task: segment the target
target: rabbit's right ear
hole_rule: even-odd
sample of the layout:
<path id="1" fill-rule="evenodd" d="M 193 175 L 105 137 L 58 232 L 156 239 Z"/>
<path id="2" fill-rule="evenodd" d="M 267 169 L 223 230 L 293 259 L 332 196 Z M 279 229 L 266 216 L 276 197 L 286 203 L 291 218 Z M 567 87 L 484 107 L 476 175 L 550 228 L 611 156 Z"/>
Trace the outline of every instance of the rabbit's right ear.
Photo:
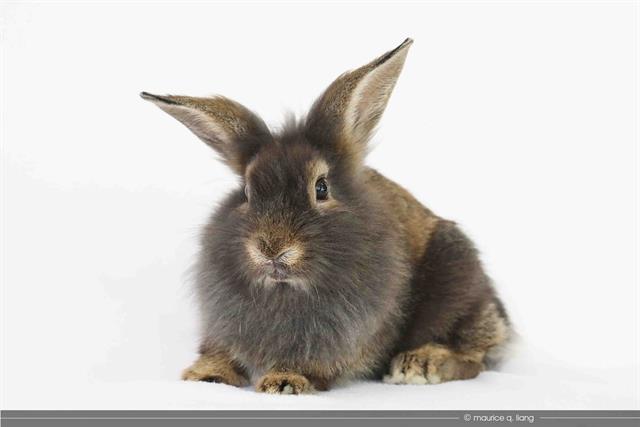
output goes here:
<path id="1" fill-rule="evenodd" d="M 223 97 L 201 98 L 182 96 L 159 96 L 142 91 L 141 98 L 152 102 L 182 123 L 207 144 L 216 150 L 233 170 L 239 174 L 244 174 L 246 166 L 262 145 L 272 141 L 272 137 L 265 123 L 256 115 L 240 104 Z"/>

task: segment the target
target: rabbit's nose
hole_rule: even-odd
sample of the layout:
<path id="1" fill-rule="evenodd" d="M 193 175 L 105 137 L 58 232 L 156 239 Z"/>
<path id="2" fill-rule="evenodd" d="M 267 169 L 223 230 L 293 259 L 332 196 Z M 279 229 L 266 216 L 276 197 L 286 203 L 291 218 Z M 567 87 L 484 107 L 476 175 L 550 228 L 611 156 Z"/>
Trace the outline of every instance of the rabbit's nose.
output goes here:
<path id="1" fill-rule="evenodd" d="M 303 253 L 302 248 L 298 245 L 292 245 L 279 252 L 275 259 L 275 262 L 286 266 L 290 266 L 296 263 L 301 260 Z"/>
<path id="2" fill-rule="evenodd" d="M 269 259 L 265 257 L 264 264 L 267 267 L 277 268 L 282 267 L 285 265 L 276 258 L 271 258 Z"/>
<path id="3" fill-rule="evenodd" d="M 265 265 L 272 268 L 277 269 L 284 268 L 292 264 L 296 261 L 296 250 L 293 248 L 286 248 L 288 249 L 279 252 L 276 256 L 269 258 L 265 259 Z"/>
<path id="4" fill-rule="evenodd" d="M 251 258 L 256 265 L 261 265 L 265 267 L 290 267 L 300 261 L 304 253 L 301 245 L 294 241 L 278 241 L 268 240 L 263 237 L 257 237 L 255 240 L 247 242 L 247 249 Z"/>
<path id="5" fill-rule="evenodd" d="M 276 268 L 280 267 L 282 268 L 293 265 L 301 259 L 302 252 L 298 245 L 292 245 L 278 251 L 262 251 L 265 259 L 265 264 L 272 267 Z"/>
<path id="6" fill-rule="evenodd" d="M 269 255 L 265 254 L 265 265 L 273 267 L 283 267 L 287 265 L 292 260 L 293 250 L 291 249 L 287 249 L 283 251 L 280 251 L 277 255 L 269 257 Z"/>
<path id="7" fill-rule="evenodd" d="M 275 260 L 280 252 L 277 242 L 273 242 L 266 239 L 260 236 L 257 241 L 258 248 L 263 256 L 268 260 Z"/>

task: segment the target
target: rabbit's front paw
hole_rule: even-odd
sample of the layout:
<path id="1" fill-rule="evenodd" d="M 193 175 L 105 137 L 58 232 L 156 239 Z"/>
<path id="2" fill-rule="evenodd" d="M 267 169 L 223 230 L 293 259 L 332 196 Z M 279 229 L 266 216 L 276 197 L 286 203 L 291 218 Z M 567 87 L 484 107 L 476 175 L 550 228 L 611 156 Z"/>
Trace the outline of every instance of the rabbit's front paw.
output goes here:
<path id="1" fill-rule="evenodd" d="M 258 382 L 256 386 L 256 391 L 273 394 L 305 394 L 315 392 L 314 388 L 309 380 L 304 376 L 300 374 L 289 372 L 270 372 L 263 376 Z"/>
<path id="2" fill-rule="evenodd" d="M 418 349 L 400 353 L 391 361 L 390 370 L 390 375 L 386 375 L 383 379 L 384 382 L 392 384 L 436 384 L 446 381 L 475 378 L 485 367 L 481 362 L 482 354 L 477 353 L 459 354 L 443 346 L 434 344 L 428 344 Z"/>
<path id="3" fill-rule="evenodd" d="M 226 357 L 218 355 L 203 355 L 192 365 L 183 371 L 182 375 L 182 379 L 186 381 L 197 381 L 222 383 L 239 387 L 247 385 L 248 383 L 247 379 L 235 369 Z"/>

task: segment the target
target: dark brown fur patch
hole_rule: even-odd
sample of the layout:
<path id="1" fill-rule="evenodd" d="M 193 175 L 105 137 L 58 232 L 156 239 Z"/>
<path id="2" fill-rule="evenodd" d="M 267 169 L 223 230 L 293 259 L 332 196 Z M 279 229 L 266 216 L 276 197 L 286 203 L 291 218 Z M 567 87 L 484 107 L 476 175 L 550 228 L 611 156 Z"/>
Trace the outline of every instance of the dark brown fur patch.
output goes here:
<path id="1" fill-rule="evenodd" d="M 406 326 L 405 335 L 398 348 L 400 352 L 416 349 L 428 344 L 442 345 L 454 352 L 468 354 L 485 354 L 490 350 L 505 343 L 509 339 L 510 331 L 509 321 L 489 279 L 484 272 L 474 245 L 459 229 L 452 221 L 440 221 L 432 233 L 422 259 L 416 266 L 416 272 L 413 279 L 411 303 L 408 308 L 410 321 Z"/>

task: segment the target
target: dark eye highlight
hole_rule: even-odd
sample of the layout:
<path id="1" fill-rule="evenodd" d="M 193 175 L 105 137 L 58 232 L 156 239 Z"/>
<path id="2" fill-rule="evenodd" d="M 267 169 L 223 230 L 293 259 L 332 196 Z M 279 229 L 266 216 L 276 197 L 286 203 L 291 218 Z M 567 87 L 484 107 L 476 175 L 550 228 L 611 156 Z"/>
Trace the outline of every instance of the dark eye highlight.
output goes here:
<path id="1" fill-rule="evenodd" d="M 316 199 L 319 200 L 326 200 L 328 197 L 328 185 L 326 180 L 327 179 L 323 177 L 318 179 L 315 185 L 316 195 Z"/>

